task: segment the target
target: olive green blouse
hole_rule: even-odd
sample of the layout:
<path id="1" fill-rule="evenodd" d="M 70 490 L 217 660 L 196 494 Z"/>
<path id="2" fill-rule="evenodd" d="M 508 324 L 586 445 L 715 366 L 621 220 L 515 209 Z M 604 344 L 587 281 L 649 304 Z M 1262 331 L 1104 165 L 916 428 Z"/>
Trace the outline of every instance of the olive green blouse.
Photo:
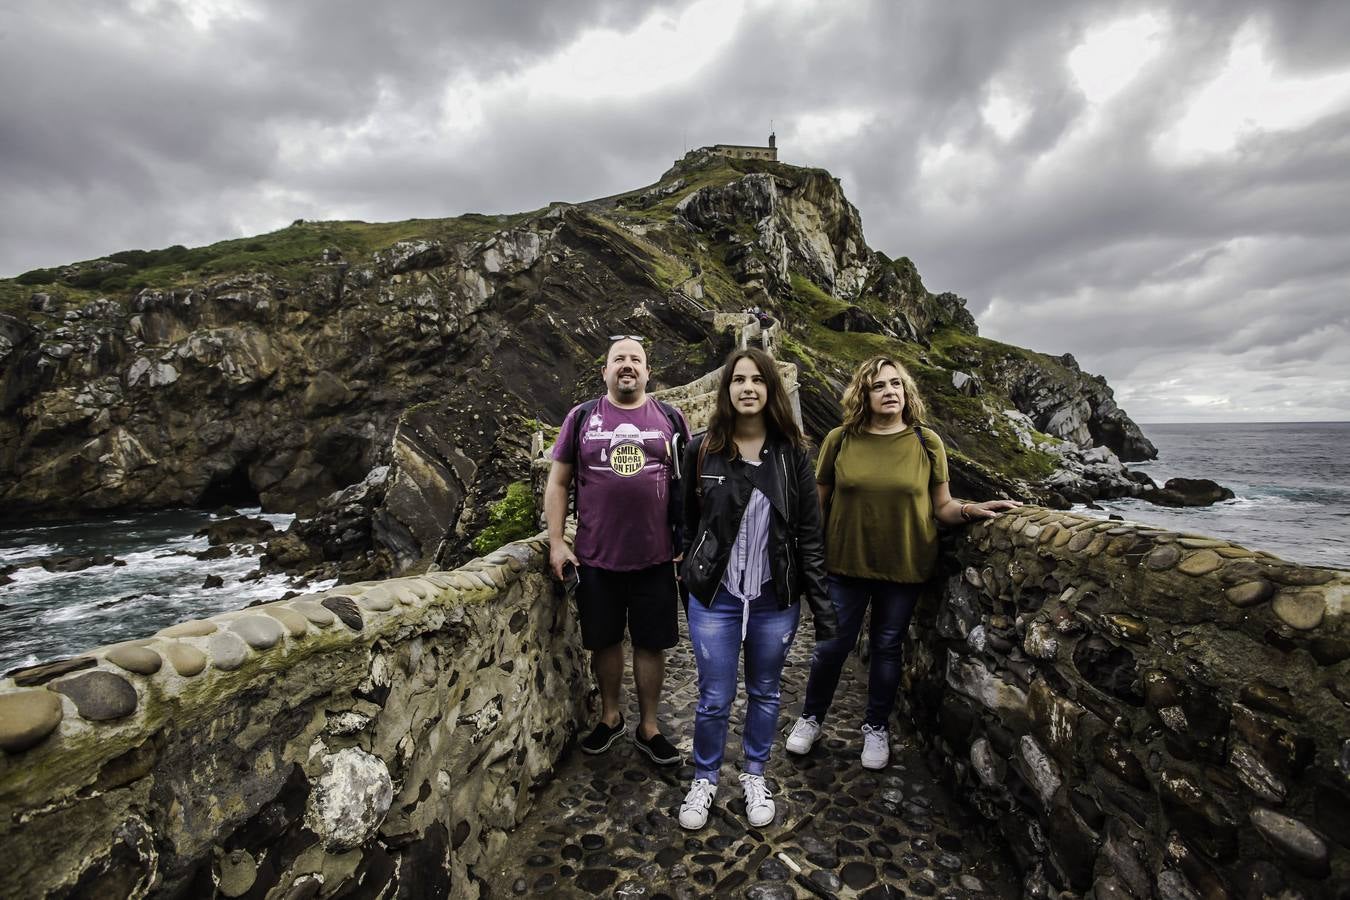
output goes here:
<path id="1" fill-rule="evenodd" d="M 938 550 L 937 525 L 932 512 L 931 488 L 949 480 L 947 460 L 942 442 L 932 430 L 924 428 L 922 444 L 913 427 L 894 434 L 849 434 L 841 427 L 833 429 L 821 444 L 816 471 L 816 482 L 833 488 L 825 520 L 826 569 L 834 574 L 906 583 L 925 582 L 933 570 Z"/>

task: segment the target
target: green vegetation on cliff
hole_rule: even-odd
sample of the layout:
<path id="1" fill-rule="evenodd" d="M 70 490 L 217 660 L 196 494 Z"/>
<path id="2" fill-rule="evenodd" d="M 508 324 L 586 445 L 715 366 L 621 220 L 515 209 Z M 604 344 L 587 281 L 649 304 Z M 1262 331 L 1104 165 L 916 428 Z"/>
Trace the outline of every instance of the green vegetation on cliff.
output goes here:
<path id="1" fill-rule="evenodd" d="M 79 306 L 101 296 L 133 294 L 145 288 L 166 289 L 198 287 L 203 281 L 232 275 L 262 273 L 303 283 L 327 251 L 338 251 L 334 258 L 357 265 L 371 262 L 376 253 L 404 240 L 431 240 L 448 244 L 469 240 L 481 240 L 530 216 L 526 214 L 492 216 L 473 214 L 443 219 L 417 219 L 386 223 L 299 220 L 278 231 L 191 248 L 177 245 L 158 250 L 130 250 L 63 267 L 30 270 L 12 279 L 0 279 L 0 312 L 13 312 L 26 308 L 31 293 L 42 292 L 54 299 L 53 311 Z"/>
<path id="2" fill-rule="evenodd" d="M 480 555 L 485 555 L 508 543 L 534 535 L 538 531 L 535 501 L 528 482 L 520 481 L 508 485 L 504 498 L 490 505 L 487 524 L 472 541 L 473 551 Z"/>

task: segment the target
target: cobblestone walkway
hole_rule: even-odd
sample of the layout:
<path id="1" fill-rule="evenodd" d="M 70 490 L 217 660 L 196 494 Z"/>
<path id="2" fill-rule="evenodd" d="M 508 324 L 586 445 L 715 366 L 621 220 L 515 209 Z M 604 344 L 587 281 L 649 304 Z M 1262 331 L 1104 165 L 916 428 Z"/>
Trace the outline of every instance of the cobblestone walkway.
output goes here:
<path id="1" fill-rule="evenodd" d="M 910 734 L 892 734 L 892 764 L 878 773 L 861 768 L 859 731 L 866 686 L 847 667 L 824 735 L 808 757 L 788 756 L 781 745 L 799 709 L 809 665 L 810 627 L 805 621 L 783 677 L 783 712 L 767 775 L 778 808 L 774 824 L 758 830 L 747 825 L 738 781 L 744 694 L 735 706 L 719 792 L 706 827 L 697 833 L 682 830 L 675 818 L 694 771 L 689 765 L 661 769 L 649 763 L 627 739 L 616 743 L 607 754 L 592 757 L 573 749 L 561 762 L 555 779 L 542 791 L 527 821 L 512 835 L 506 859 L 488 878 L 489 897 L 533 896 L 646 898 L 743 897 L 753 900 L 822 897 L 1014 898 L 1020 895 L 1014 871 L 1002 852 L 986 847 L 921 758 Z M 663 720 L 669 737 L 689 759 L 697 694 L 695 663 L 686 637 L 668 656 Z M 630 674 L 625 683 L 630 731 L 637 719 Z"/>

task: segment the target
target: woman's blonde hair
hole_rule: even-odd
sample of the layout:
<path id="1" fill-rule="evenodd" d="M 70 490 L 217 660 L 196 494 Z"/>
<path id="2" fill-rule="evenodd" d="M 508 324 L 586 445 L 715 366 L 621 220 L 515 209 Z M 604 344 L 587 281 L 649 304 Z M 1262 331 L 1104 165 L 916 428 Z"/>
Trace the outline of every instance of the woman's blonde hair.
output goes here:
<path id="1" fill-rule="evenodd" d="M 871 384 L 878 376 L 882 368 L 889 365 L 895 368 L 902 382 L 905 396 L 901 419 L 908 425 L 913 426 L 923 421 L 926 416 L 926 407 L 914 379 L 902 364 L 889 357 L 875 356 L 862 363 L 855 371 L 841 399 L 843 410 L 842 425 L 850 434 L 859 434 L 870 424 L 872 414 L 868 401 Z"/>

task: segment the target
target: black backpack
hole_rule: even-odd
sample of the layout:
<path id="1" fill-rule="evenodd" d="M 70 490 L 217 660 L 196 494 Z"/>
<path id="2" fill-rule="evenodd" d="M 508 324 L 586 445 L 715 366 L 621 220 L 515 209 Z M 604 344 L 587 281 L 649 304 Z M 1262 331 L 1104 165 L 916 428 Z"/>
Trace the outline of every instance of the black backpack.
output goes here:
<path id="1" fill-rule="evenodd" d="M 682 477 L 681 466 L 683 445 L 688 443 L 690 434 L 679 411 L 673 406 L 653 397 L 670 425 L 672 433 L 670 452 L 670 471 L 668 505 L 668 521 L 671 528 L 676 551 L 682 545 L 683 525 Z M 595 398 L 579 405 L 572 414 L 577 417 L 573 430 L 572 441 L 572 457 L 574 466 L 579 464 L 581 428 L 582 424 L 594 411 L 598 405 L 600 398 Z M 572 490 L 574 494 L 576 487 L 576 480 L 574 475 Z"/>

